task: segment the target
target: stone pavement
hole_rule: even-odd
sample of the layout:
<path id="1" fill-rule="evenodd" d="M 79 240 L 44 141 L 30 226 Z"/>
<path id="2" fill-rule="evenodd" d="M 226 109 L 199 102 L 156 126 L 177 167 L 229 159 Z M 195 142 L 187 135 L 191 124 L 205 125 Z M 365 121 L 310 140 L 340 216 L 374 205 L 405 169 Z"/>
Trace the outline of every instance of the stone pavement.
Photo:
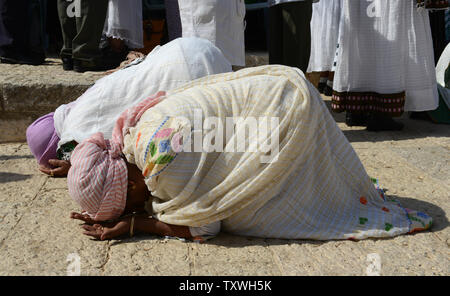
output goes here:
<path id="1" fill-rule="evenodd" d="M 450 132 L 449 126 L 411 120 L 405 115 L 401 120 L 407 127 L 401 132 L 368 133 L 362 128 L 349 128 L 344 125 L 344 114 L 332 114 L 360 157 L 370 175 L 378 178 L 388 195 L 397 197 L 404 206 L 429 213 L 435 220 L 431 231 L 388 239 L 365 240 L 360 242 L 344 241 L 317 242 L 311 241 L 260 239 L 223 234 L 208 243 L 200 244 L 158 238 L 153 236 L 143 236 L 103 242 L 93 240 L 83 235 L 79 223 L 69 218 L 69 212 L 79 209 L 69 197 L 65 179 L 54 179 L 40 174 L 26 144 L 22 142 L 0 144 L 0 275 L 67 275 L 67 269 L 73 262 L 71 254 L 79 255 L 81 265 L 81 275 L 309 275 L 365 275 L 373 266 L 370 256 L 379 256 L 381 263 L 380 275 L 450 275 L 450 232 L 448 218 L 450 211 Z M 2 134 L 9 126 L 3 122 L 1 126 Z"/>

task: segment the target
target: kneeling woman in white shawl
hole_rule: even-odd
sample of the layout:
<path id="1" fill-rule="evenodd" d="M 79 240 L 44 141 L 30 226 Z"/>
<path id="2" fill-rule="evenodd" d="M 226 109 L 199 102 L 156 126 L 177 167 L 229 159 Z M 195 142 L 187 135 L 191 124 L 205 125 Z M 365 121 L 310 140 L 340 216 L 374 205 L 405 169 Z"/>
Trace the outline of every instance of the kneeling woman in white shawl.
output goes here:
<path id="1" fill-rule="evenodd" d="M 200 239 L 217 234 L 220 227 L 231 234 L 270 238 L 327 240 L 334 239 L 362 239 L 370 237 L 389 237 L 426 229 L 431 226 L 431 218 L 425 214 L 405 209 L 400 204 L 377 191 L 351 146 L 331 116 L 317 91 L 297 69 L 283 66 L 265 66 L 202 78 L 167 93 L 159 93 L 150 101 L 124 112 L 117 122 L 112 141 L 105 141 L 100 133 L 80 145 L 73 152 L 71 169 L 68 176 L 69 193 L 86 214 L 73 213 L 72 217 L 86 221 L 94 225 L 85 225 L 86 234 L 102 239 L 140 232 Z M 257 132 L 245 132 L 239 124 L 235 130 L 228 126 L 229 119 L 243 118 L 246 122 L 256 121 Z M 246 143 L 246 149 L 238 148 L 239 143 Z M 181 135 L 191 135 L 191 140 Z M 133 214 L 145 210 L 144 214 Z"/>
<path id="2" fill-rule="evenodd" d="M 155 48 L 146 58 L 135 61 L 128 67 L 118 71 L 99 80 L 80 97 L 75 101 L 69 104 L 60 106 L 55 112 L 39 119 L 27 129 L 27 139 L 31 150 L 41 166 L 41 171 L 50 175 L 63 176 L 67 174 L 67 170 L 70 165 L 70 154 L 73 150 L 74 146 L 98 132 L 102 132 L 107 139 L 111 138 L 113 128 L 118 117 L 123 111 L 158 91 L 166 91 L 179 87 L 188 82 L 209 75 L 232 71 L 231 66 L 220 50 L 207 40 L 198 38 L 180 38 L 160 47 Z"/>

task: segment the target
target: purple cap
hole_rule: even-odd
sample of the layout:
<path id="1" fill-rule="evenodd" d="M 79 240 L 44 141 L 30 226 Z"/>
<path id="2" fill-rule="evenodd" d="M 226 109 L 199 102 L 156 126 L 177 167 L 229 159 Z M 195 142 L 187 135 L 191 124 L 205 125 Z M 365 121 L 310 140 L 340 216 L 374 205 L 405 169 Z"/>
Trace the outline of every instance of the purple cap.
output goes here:
<path id="1" fill-rule="evenodd" d="M 48 160 L 57 158 L 57 151 L 59 139 L 54 126 L 54 119 L 53 117 L 54 113 L 50 113 L 38 119 L 34 122 L 28 127 L 26 132 L 27 142 L 32 153 L 35 157 L 40 165 L 52 168 L 52 166 L 48 162 Z"/>

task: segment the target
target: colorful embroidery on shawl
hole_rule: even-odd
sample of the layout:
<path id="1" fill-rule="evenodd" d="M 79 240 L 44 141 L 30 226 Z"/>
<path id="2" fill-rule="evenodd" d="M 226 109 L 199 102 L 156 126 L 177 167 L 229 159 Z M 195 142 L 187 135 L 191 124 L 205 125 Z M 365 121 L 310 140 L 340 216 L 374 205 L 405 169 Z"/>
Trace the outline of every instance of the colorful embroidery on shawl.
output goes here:
<path id="1" fill-rule="evenodd" d="M 375 178 L 371 178 L 371 180 L 374 184 L 377 190 L 380 194 L 384 201 L 395 205 L 400 208 L 405 212 L 406 216 L 409 221 L 409 229 L 410 229 L 409 233 L 412 233 L 425 230 L 430 228 L 432 224 L 432 218 L 425 214 L 421 212 L 414 211 L 403 207 L 398 200 L 392 197 L 386 195 L 384 191 L 379 184 L 379 180 Z M 393 225 L 389 223 L 385 223 L 385 231 L 390 231 L 393 227 Z M 382 210 L 389 213 L 391 211 L 387 207 L 383 207 Z"/>
<path id="2" fill-rule="evenodd" d="M 393 227 L 393 225 L 389 223 L 385 223 L 385 229 L 386 231 L 390 231 Z"/>
<path id="3" fill-rule="evenodd" d="M 136 144 L 136 149 L 138 146 L 138 144 L 140 140 L 141 136 L 141 132 L 139 132 L 137 137 Z"/>
<path id="4" fill-rule="evenodd" d="M 176 158 L 177 154 L 172 150 L 171 145 L 171 141 L 172 137 L 176 134 L 176 130 L 172 128 L 162 128 L 166 125 L 170 124 L 170 118 L 167 116 L 157 129 L 150 139 L 146 149 L 144 161 L 145 163 L 143 174 L 144 177 L 148 177 L 152 178 L 162 173 L 172 161 Z"/>
<path id="5" fill-rule="evenodd" d="M 371 180 L 375 186 L 380 195 L 381 198 L 385 201 L 387 201 L 386 198 L 384 191 L 384 190 L 380 187 L 378 179 L 374 178 L 371 178 Z"/>
<path id="6" fill-rule="evenodd" d="M 362 225 L 366 224 L 368 222 L 368 218 L 362 217 L 359 218 L 359 223 Z"/>
<path id="7" fill-rule="evenodd" d="M 408 209 L 405 209 L 408 217 L 412 223 L 410 233 L 415 233 L 413 232 L 422 231 L 431 228 L 432 222 L 432 218 L 426 214 L 421 212 Z"/>

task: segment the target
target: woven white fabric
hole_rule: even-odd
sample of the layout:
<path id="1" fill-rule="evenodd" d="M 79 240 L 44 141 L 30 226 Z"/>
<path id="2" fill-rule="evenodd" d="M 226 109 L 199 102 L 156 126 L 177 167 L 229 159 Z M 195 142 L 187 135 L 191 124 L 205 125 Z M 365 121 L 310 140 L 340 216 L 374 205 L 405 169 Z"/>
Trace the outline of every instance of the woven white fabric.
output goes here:
<path id="1" fill-rule="evenodd" d="M 244 21 L 246 9 L 244 0 L 178 0 L 182 27 L 182 37 L 198 37 L 208 39 L 220 49 L 231 64 L 237 66 L 245 66 L 245 44 L 244 35 L 245 25 Z"/>
<path id="2" fill-rule="evenodd" d="M 340 18 L 341 16 L 341 6 L 342 0 L 329 0 L 325 1 L 321 1 L 313 4 L 313 12 L 311 22 L 311 53 L 310 60 L 307 72 L 324 72 L 332 70 L 335 57 L 338 39 Z"/>
<path id="3" fill-rule="evenodd" d="M 450 44 L 448 44 L 445 49 L 440 58 L 438 64 L 436 68 L 436 72 L 438 85 L 438 90 L 441 96 L 446 104 L 449 108 L 450 110 L 450 89 L 446 88 L 445 78 L 445 74 L 446 70 L 450 67 Z"/>
<path id="4" fill-rule="evenodd" d="M 293 2 L 306 1 L 304 0 L 269 0 L 267 1 L 269 6 L 272 6 L 284 3 Z M 312 0 L 312 2 L 318 2 L 321 0 Z M 327 1 L 329 0 L 325 0 L 323 1 Z"/>
<path id="5" fill-rule="evenodd" d="M 190 232 L 193 237 L 201 237 L 203 236 L 208 237 L 212 237 L 218 235 L 220 231 L 221 226 L 221 222 L 220 221 L 216 221 L 216 222 L 206 225 L 202 227 L 189 227 Z"/>
<path id="6" fill-rule="evenodd" d="M 437 81 L 441 86 L 445 87 L 446 83 L 445 82 L 445 73 L 448 68 L 450 65 L 450 44 L 448 44 L 445 49 L 440 58 L 436 67 L 436 71 Z"/>
<path id="7" fill-rule="evenodd" d="M 368 13 L 373 2 L 343 0 L 343 18 L 341 19 L 338 55 L 334 84 L 334 89 L 339 92 L 376 92 L 382 94 L 391 94 L 406 91 L 406 98 L 405 111 L 424 111 L 437 109 L 438 103 L 438 97 L 430 23 L 427 10 L 416 8 L 416 0 L 376 0 L 379 5 L 377 10 Z"/>
<path id="8" fill-rule="evenodd" d="M 129 0 L 125 1 L 121 0 L 109 0 L 108 5 L 108 9 L 103 34 L 109 37 L 124 40 L 126 45 L 131 49 L 136 49 L 143 48 L 143 23 L 142 0 Z"/>
<path id="9" fill-rule="evenodd" d="M 231 66 L 217 47 L 207 40 L 196 38 L 180 38 L 160 47 L 156 48 L 139 64 L 118 71 L 99 80 L 70 106 L 70 112 L 66 112 L 66 104 L 55 110 L 55 127 L 60 138 L 59 146 L 74 140 L 79 143 L 98 132 L 102 132 L 106 139 L 111 139 L 113 129 L 116 121 L 121 113 L 136 103 L 160 91 L 166 91 L 180 86 L 195 79 L 208 75 L 227 72 L 231 71 Z"/>
<path id="10" fill-rule="evenodd" d="M 222 230 L 235 234 L 260 237 L 295 239 L 316 239 L 320 240 L 395 236 L 410 231 L 411 222 L 408 218 L 404 209 L 394 202 L 384 200 L 373 185 L 356 154 L 330 114 L 319 93 L 306 79 L 300 70 L 283 66 L 265 66 L 246 69 L 233 73 L 215 75 L 196 80 L 168 93 L 162 102 L 145 112 L 138 123 L 125 137 L 123 153 L 130 162 L 134 163 L 142 170 L 147 167 L 146 156 L 154 135 L 165 118 L 169 117 L 174 124 L 167 130 L 177 130 L 187 120 L 194 123 L 196 109 L 201 111 L 204 125 L 206 118 L 216 117 L 225 122 L 226 117 L 254 117 L 275 116 L 280 118 L 279 135 L 279 150 L 276 161 L 262 164 L 260 157 L 267 154 L 260 152 L 226 152 L 236 137 L 237 131 L 223 144 L 224 152 L 180 152 L 162 173 L 145 181 L 154 197 L 152 204 L 154 215 L 164 223 L 198 227 L 222 220 Z M 271 140 L 246 133 L 245 140 L 252 145 Z M 194 137 L 201 131 L 192 124 Z"/>

